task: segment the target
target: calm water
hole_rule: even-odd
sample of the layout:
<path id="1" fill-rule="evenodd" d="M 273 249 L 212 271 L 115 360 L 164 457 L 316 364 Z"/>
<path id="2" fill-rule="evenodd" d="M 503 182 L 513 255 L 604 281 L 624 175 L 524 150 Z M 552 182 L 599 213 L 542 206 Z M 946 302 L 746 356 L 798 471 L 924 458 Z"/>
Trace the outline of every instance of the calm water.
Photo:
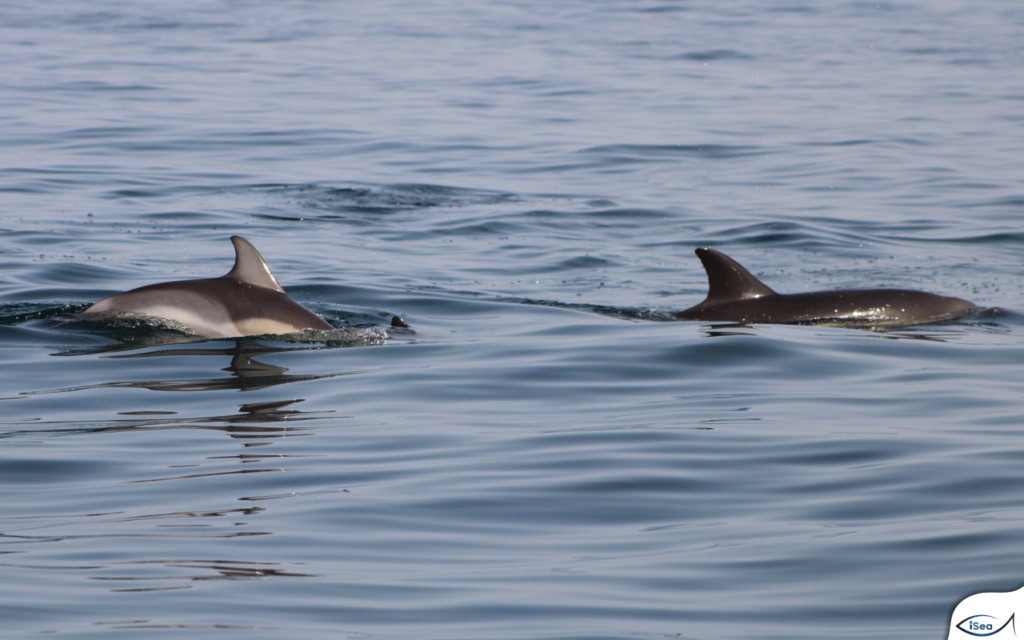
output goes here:
<path id="1" fill-rule="evenodd" d="M 1009 591 L 1024 582 L 1024 286 L 1024 87 L 1024 10 L 1015 2 L 583 2 L 537 3 L 122 2 L 0 4 L 0 495 L 0 619 L 4 637 L 159 638 L 941 638 L 957 601 L 976 591 Z M 52 317 L 118 291 L 154 282 L 221 275 L 231 267 L 233 233 L 253 241 L 292 296 L 343 330 L 332 344 L 260 340 L 195 341 L 170 333 L 55 326 Z M 707 289 L 695 246 L 723 249 L 781 292 L 892 285 L 960 296 L 1007 314 L 879 333 L 831 328 L 650 322 L 644 318 L 694 305 Z M 392 313 L 406 318 L 415 333 L 383 333 Z"/>

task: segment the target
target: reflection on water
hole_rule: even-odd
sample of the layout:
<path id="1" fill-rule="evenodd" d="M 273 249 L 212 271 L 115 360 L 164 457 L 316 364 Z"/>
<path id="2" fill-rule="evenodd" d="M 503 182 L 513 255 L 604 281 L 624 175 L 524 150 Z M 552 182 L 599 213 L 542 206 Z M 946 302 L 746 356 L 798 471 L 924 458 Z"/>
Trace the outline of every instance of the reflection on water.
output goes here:
<path id="1" fill-rule="evenodd" d="M 287 368 L 260 362 L 253 358 L 258 355 L 298 350 L 279 347 L 273 347 L 245 340 L 237 340 L 233 348 L 221 349 L 164 349 L 135 354 L 108 356 L 116 359 L 135 358 L 145 358 L 169 356 L 231 356 L 231 361 L 229 366 L 220 370 L 230 372 L 234 377 L 213 379 L 119 383 L 110 383 L 104 386 L 124 386 L 141 387 L 159 391 L 199 391 L 233 389 L 244 391 L 260 389 L 290 383 L 347 375 L 352 373 L 342 374 L 296 375 L 287 373 Z"/>
<path id="2" fill-rule="evenodd" d="M 203 582 L 208 581 L 319 577 L 315 574 L 288 569 L 275 562 L 214 559 L 196 559 L 192 560 L 176 558 L 172 559 L 158 559 L 130 562 L 100 563 L 73 568 L 77 570 L 110 575 L 89 575 L 87 579 L 124 584 L 109 590 L 112 592 L 137 592 L 188 589 L 191 585 L 180 582 Z M 20 539 L 36 542 L 44 539 L 37 536 L 9 536 L 0 534 L 0 539 Z M 35 565 L 30 567 L 16 563 L 1 563 L 0 567 L 11 568 L 42 568 Z M 271 532 L 251 532 L 219 537 L 235 537 L 247 535 L 271 535 Z M 170 575 L 154 575 L 154 569 L 157 565 Z M 184 516 L 191 517 L 206 514 L 168 514 L 168 517 Z M 50 537 L 53 542 L 75 538 L 69 537 Z M 48 569 L 62 569 L 67 567 L 43 566 Z M 196 525 L 163 525 L 183 527 Z M 146 620 L 139 620 L 138 623 L 144 624 Z"/>
<path id="3" fill-rule="evenodd" d="M 238 443 L 210 444 L 187 435 L 175 441 L 200 442 L 199 456 L 169 454 L 168 461 L 110 481 L 94 480 L 97 493 L 136 495 L 166 486 L 178 505 L 153 509 L 154 502 L 125 499 L 128 509 L 70 513 L 64 507 L 48 512 L 37 508 L 0 514 L 0 546 L 37 549 L 37 545 L 73 545 L 96 539 L 131 539 L 143 545 L 160 540 L 224 540 L 275 535 L 276 526 L 267 518 L 274 500 L 298 497 L 300 489 L 292 484 L 296 475 L 323 454 L 309 447 L 285 452 L 269 445 L 283 438 L 314 435 L 310 422 L 327 418 L 338 421 L 350 418 L 328 411 L 300 411 L 301 398 L 239 404 L 236 412 L 183 416 L 177 411 L 121 411 L 114 417 L 95 420 L 0 420 L 0 438 L 7 442 L 105 434 L 190 430 L 223 432 Z M 318 577 L 291 564 L 228 556 L 198 557 L 158 553 L 138 560 L 112 562 L 100 560 L 69 567 L 58 559 L 37 555 L 32 562 L 0 564 L 12 570 L 70 570 L 88 580 L 107 585 L 110 592 L 155 592 L 188 589 L 201 582 L 224 580 L 276 579 Z M 228 376 L 191 379 L 127 380 L 21 393 L 21 397 L 117 388 L 135 388 L 153 391 L 252 391 L 296 382 L 351 375 L 359 372 L 298 375 L 284 367 L 259 361 L 256 356 L 322 347 L 271 346 L 252 340 L 236 340 L 231 346 L 203 348 L 167 345 L 145 352 L 102 356 L 109 359 L 132 360 L 180 356 L 211 365 Z M 5 470 L 9 477 L 45 478 L 44 483 L 63 474 L 61 465 L 45 458 L 27 460 Z M 210 494 L 201 488 L 231 478 L 242 490 L 232 495 Z M 160 628 L 166 626 L 144 619 L 101 622 L 115 628 Z M 164 366 L 127 366 L 114 367 L 127 376 L 126 370 L 161 371 Z M 339 488 L 327 492 L 347 493 Z"/>
<path id="4" fill-rule="evenodd" d="M 0 424 L 15 425 L 33 425 L 30 430 L 4 430 L 0 438 L 14 438 L 29 434 L 70 435 L 88 433 L 105 433 L 134 430 L 199 429 L 224 431 L 234 438 L 258 439 L 300 435 L 309 428 L 293 426 L 296 422 L 320 419 L 335 411 L 306 412 L 289 407 L 305 400 L 298 398 L 240 405 L 236 414 L 193 417 L 179 417 L 176 412 L 154 411 L 128 411 L 118 413 L 119 419 L 56 421 L 22 420 Z M 233 347 L 204 349 L 186 348 L 165 348 L 142 353 L 107 356 L 116 359 L 156 358 L 168 356 L 230 358 L 228 366 L 219 370 L 231 373 L 230 377 L 193 379 L 117 381 L 54 389 L 22 392 L 20 396 L 33 396 L 115 388 L 140 388 L 155 391 L 222 391 L 227 390 L 250 391 L 298 382 L 355 375 L 360 371 L 308 375 L 290 374 L 287 368 L 255 360 L 260 355 L 308 349 L 271 346 L 248 340 L 237 340 Z M 348 416 L 331 416 L 339 419 Z"/>
<path id="5" fill-rule="evenodd" d="M 153 560 L 139 563 L 125 563 L 113 566 L 120 570 L 126 565 L 142 565 L 148 574 L 149 565 L 160 564 L 169 569 L 185 569 L 189 571 L 179 575 L 162 576 L 157 579 L 151 575 L 134 575 L 126 571 L 122 575 L 106 576 L 94 576 L 90 579 L 130 583 L 136 582 L 169 581 L 198 581 L 221 580 L 266 579 L 278 577 L 294 578 L 299 577 L 316 577 L 316 574 L 297 572 L 274 567 L 275 563 L 214 560 Z M 177 585 L 172 587 L 166 586 L 127 587 L 111 590 L 115 592 L 133 592 L 189 588 L 188 585 Z"/>
<path id="6" fill-rule="evenodd" d="M 41 427 L 22 430 L 6 430 L 0 434 L 0 439 L 22 437 L 28 435 L 52 435 L 57 436 L 122 432 L 136 430 L 194 429 L 222 431 L 235 438 L 270 438 L 300 435 L 311 428 L 291 426 L 266 426 L 270 423 L 290 423 L 320 419 L 334 411 L 305 412 L 296 410 L 283 410 L 283 408 L 305 400 L 293 399 L 281 401 L 241 405 L 237 414 L 202 417 L 178 418 L 152 418 L 118 419 L 91 421 L 24 421 L 0 423 L 8 425 L 26 424 Z M 152 416 L 153 412 L 147 412 L 142 415 Z M 119 415 L 138 415 L 133 412 Z M 331 416 L 337 418 L 345 418 L 350 416 Z"/>
<path id="7" fill-rule="evenodd" d="M 221 369 L 232 374 L 232 378 L 220 378 L 177 380 L 159 380 L 112 382 L 43 391 L 27 392 L 22 395 L 35 395 L 49 393 L 59 393 L 117 387 L 144 388 L 156 391 L 215 391 L 236 389 L 240 391 L 250 391 L 285 384 L 354 374 L 358 372 L 305 375 L 286 374 L 287 368 L 260 362 L 253 358 L 258 355 L 310 349 L 301 348 L 274 347 L 247 340 L 235 340 L 235 347 L 219 349 L 182 349 L 168 348 L 133 354 L 106 356 L 115 359 L 128 359 L 176 356 L 218 356 L 231 358 L 229 366 Z"/>

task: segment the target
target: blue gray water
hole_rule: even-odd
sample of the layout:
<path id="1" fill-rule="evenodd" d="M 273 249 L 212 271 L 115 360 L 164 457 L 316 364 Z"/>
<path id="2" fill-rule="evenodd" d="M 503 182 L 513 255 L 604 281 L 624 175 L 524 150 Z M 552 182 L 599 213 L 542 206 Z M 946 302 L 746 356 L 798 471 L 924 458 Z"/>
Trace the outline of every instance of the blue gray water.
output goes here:
<path id="1" fill-rule="evenodd" d="M 1024 249 L 1024 87 L 1024 9 L 1015 2 L 469 2 L 30 2 L 0 4 L 0 617 L 5 639 L 46 634 L 72 638 L 941 638 L 957 601 L 976 591 L 1006 591 L 1024 585 Z M 191 339 L 177 333 L 54 325 L 53 317 L 124 289 L 160 281 L 219 276 L 231 267 L 233 233 L 253 241 L 292 296 L 345 331 L 335 343 Z M 882 332 L 834 328 L 651 322 L 648 318 L 696 304 L 707 290 L 697 246 L 712 246 L 733 256 L 778 291 L 895 286 L 960 296 L 1007 314 Z M 393 313 L 405 317 L 415 332 L 378 337 Z"/>

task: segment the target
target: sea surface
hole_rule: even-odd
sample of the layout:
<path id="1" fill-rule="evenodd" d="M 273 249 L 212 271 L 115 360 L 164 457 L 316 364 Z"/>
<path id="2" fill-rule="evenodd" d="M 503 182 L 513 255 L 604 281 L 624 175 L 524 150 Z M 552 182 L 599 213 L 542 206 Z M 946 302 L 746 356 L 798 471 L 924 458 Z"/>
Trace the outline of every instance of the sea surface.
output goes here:
<path id="1" fill-rule="evenodd" d="M 1024 580 L 1024 5 L 1010 1 L 691 1 L 437 2 L 5 0 L 0 6 L 0 623 L 2 638 L 603 639 L 945 638 L 954 605 L 973 592 L 1017 590 Z M 292 297 L 339 328 L 336 339 L 206 340 L 150 326 L 99 327 L 61 320 L 104 296 L 154 282 L 220 276 L 232 266 L 231 234 L 255 244 Z M 693 249 L 702 245 L 725 251 L 780 293 L 852 287 L 903 287 L 961 297 L 997 311 L 960 321 L 879 331 L 827 327 L 654 321 L 703 300 L 708 282 Z M 410 331 L 389 329 L 392 314 L 407 320 Z"/>

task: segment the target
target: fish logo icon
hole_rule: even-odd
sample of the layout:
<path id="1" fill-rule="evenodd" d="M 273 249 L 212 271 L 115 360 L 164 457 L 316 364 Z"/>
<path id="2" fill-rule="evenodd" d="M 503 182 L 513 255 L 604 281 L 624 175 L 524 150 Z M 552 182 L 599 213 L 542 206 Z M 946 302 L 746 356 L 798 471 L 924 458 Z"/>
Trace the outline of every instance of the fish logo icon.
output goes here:
<path id="1" fill-rule="evenodd" d="M 1000 626 L 997 617 L 984 614 L 978 614 L 965 619 L 956 625 L 956 628 L 971 636 L 978 637 L 987 637 L 996 635 L 1008 626 L 1013 625 L 1014 621 L 1014 614 L 1007 621 Z"/>
<path id="2" fill-rule="evenodd" d="M 949 630 L 948 640 L 963 640 L 971 638 L 983 638 L 1006 639 L 1018 637 L 1015 625 L 1016 611 L 1024 609 L 1024 587 L 1015 591 L 1005 593 L 985 592 L 968 596 L 957 605 L 952 614 Z"/>

